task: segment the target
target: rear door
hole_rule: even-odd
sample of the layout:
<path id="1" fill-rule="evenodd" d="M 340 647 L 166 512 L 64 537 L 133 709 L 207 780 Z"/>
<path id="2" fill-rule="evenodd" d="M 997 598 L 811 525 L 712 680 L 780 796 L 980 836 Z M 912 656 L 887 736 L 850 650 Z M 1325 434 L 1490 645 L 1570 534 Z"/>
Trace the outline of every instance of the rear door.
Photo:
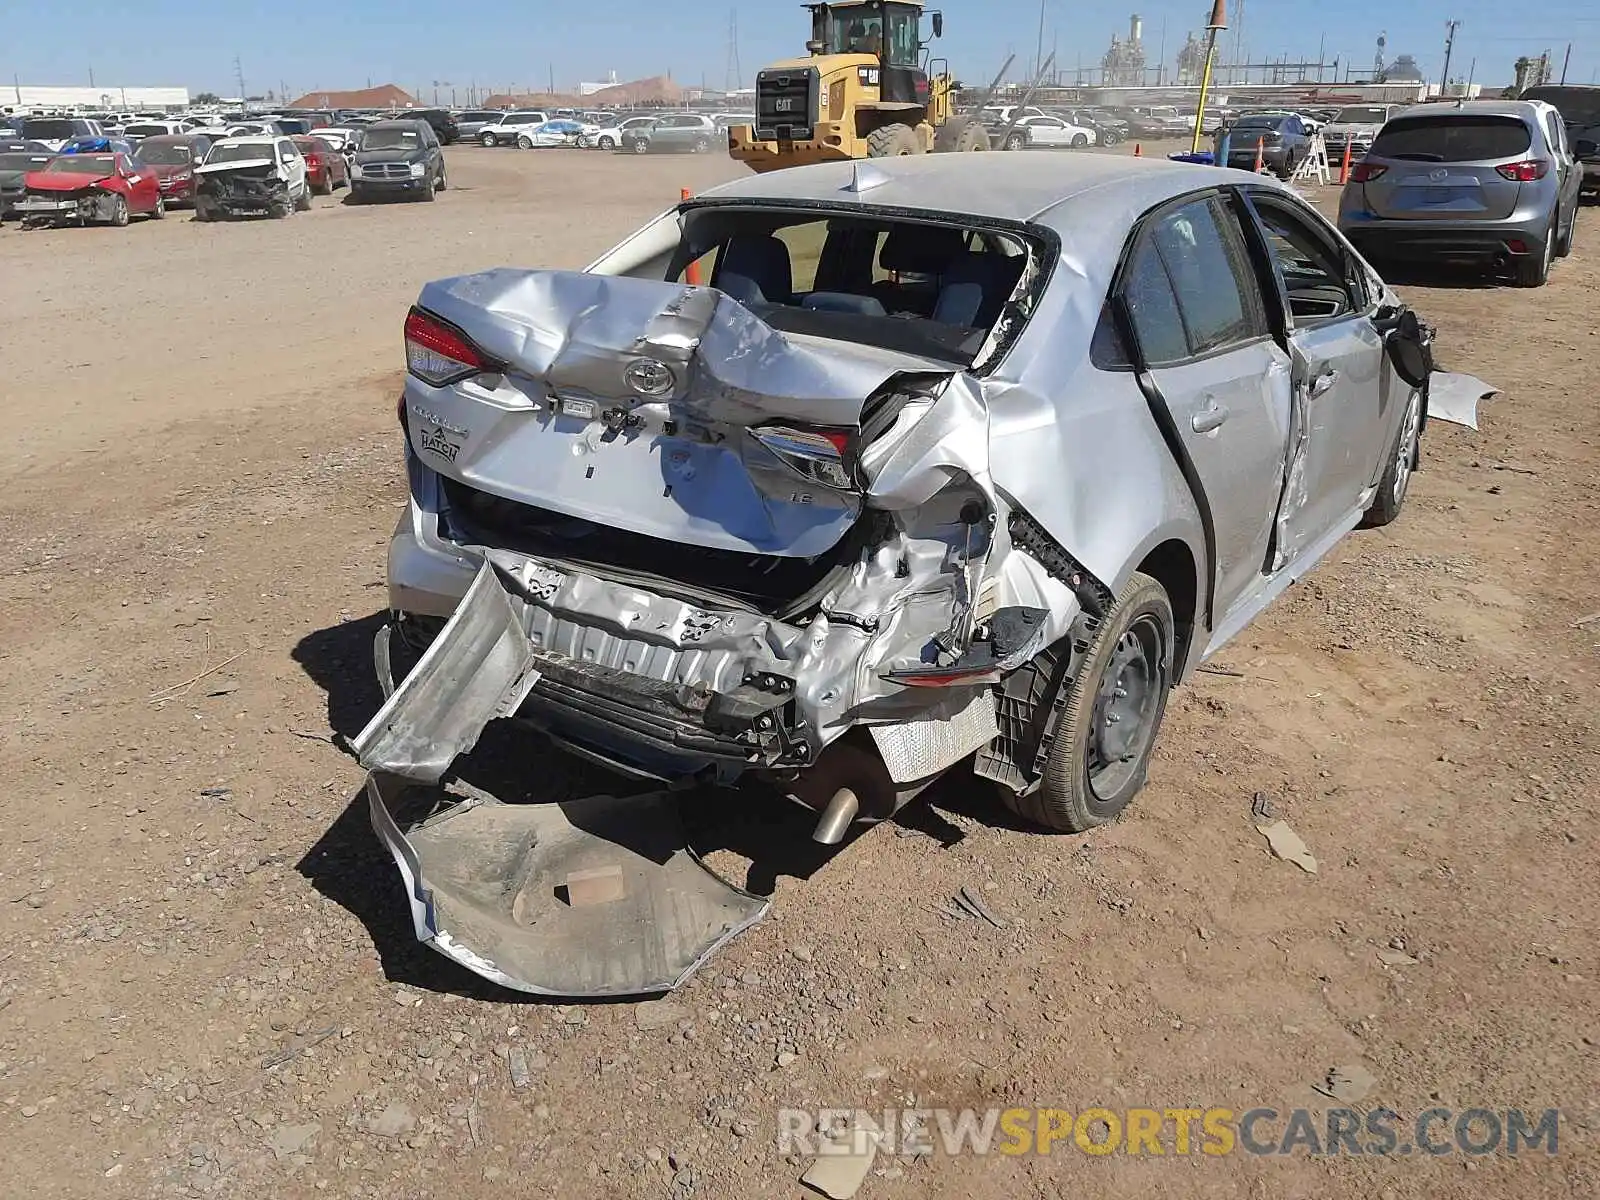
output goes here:
<path id="1" fill-rule="evenodd" d="M 1175 438 L 1214 540 L 1215 611 L 1220 616 L 1230 611 L 1266 568 L 1288 443 L 1291 395 L 1288 354 L 1272 339 L 1263 298 L 1237 222 L 1217 193 L 1182 199 L 1152 212 L 1140 224 L 1118 288 L 1171 438 Z"/>
<path id="2" fill-rule="evenodd" d="M 1041 117 L 1026 117 L 1023 122 L 1027 129 L 1030 142 L 1035 145 L 1047 147 L 1054 147 L 1067 144 L 1064 124 L 1060 119 L 1049 116 Z"/>
<path id="3" fill-rule="evenodd" d="M 1247 197 L 1287 315 L 1287 342 L 1292 360 L 1293 410 L 1287 483 L 1279 517 L 1274 566 L 1284 566 L 1350 516 L 1374 481 L 1379 464 L 1410 391 L 1388 370 L 1383 341 L 1370 317 L 1374 304 L 1359 266 L 1322 220 L 1292 198 L 1264 188 L 1246 188 Z"/>
<path id="4" fill-rule="evenodd" d="M 1391 120 L 1377 136 L 1367 158 L 1369 168 L 1382 167 L 1381 173 L 1363 183 L 1367 209 L 1383 219 L 1499 220 L 1510 216 L 1516 208 L 1522 184 L 1498 172 L 1497 167 L 1526 160 L 1533 144 L 1528 126 L 1518 117 L 1446 111 Z"/>

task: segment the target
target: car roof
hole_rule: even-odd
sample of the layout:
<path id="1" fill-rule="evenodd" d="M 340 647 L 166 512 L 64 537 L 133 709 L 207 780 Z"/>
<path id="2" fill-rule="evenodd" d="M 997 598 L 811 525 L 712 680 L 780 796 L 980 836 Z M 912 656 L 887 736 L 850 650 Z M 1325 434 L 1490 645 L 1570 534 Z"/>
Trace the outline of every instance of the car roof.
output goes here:
<path id="1" fill-rule="evenodd" d="M 383 128 L 411 128 L 428 124 L 423 119 L 387 119 L 374 122 L 367 127 L 368 131 Z"/>
<path id="2" fill-rule="evenodd" d="M 1537 120 L 1542 113 L 1553 107 L 1542 101 L 1514 100 L 1465 100 L 1450 102 L 1436 102 L 1411 106 L 1394 115 L 1390 120 L 1402 120 L 1415 117 L 1461 114 L 1468 115 L 1514 117 L 1527 120 Z"/>
<path id="3" fill-rule="evenodd" d="M 845 205 L 858 197 L 861 204 L 965 217 L 1034 222 L 1053 209 L 1071 207 L 1086 199 L 1136 214 L 1175 195 L 1227 182 L 1261 182 L 1261 176 L 1155 158 L 1108 155 L 1042 155 L 993 153 L 974 163 L 972 154 L 931 154 L 875 159 L 860 165 L 885 180 L 859 193 L 847 192 L 857 165 L 850 162 L 817 164 L 755 175 L 701 192 L 703 198 L 761 201 L 806 201 Z"/>
<path id="4" fill-rule="evenodd" d="M 200 140 L 211 140 L 204 133 L 194 132 L 184 132 L 186 133 L 154 135 L 143 139 L 141 145 L 185 144 Z"/>
<path id="5" fill-rule="evenodd" d="M 283 134 L 254 134 L 222 138 L 217 141 L 213 145 L 231 146 L 236 145 L 253 145 L 275 146 L 277 142 L 291 136 Z"/>

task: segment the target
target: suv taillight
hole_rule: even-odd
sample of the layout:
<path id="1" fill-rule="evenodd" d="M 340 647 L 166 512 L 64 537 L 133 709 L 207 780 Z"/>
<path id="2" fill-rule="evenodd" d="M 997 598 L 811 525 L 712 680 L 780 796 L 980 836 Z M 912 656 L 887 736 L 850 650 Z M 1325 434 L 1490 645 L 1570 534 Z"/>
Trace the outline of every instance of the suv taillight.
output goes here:
<path id="1" fill-rule="evenodd" d="M 492 365 L 462 333 L 427 312 L 414 306 L 408 314 L 403 327 L 408 371 L 432 386 L 442 386 L 491 369 Z"/>
<path id="2" fill-rule="evenodd" d="M 1507 180 L 1518 182 L 1531 182 L 1543 178 L 1548 172 L 1550 164 L 1547 160 L 1531 159 L 1509 164 L 1503 164 L 1496 167 L 1496 171 Z"/>
<path id="3" fill-rule="evenodd" d="M 1351 182 L 1358 183 L 1363 183 L 1374 180 L 1382 176 L 1388 168 L 1382 165 L 1363 162 L 1353 165 L 1349 177 Z"/>

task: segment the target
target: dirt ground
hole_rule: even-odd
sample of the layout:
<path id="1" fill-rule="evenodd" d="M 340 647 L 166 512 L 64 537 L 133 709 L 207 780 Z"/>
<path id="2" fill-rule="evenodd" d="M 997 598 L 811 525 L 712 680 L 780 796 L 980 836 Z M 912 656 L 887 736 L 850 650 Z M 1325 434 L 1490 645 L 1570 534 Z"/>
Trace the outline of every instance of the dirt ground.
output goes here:
<path id="1" fill-rule="evenodd" d="M 741 169 L 716 159 L 451 151 L 452 189 L 436 203 L 353 208 L 327 197 L 288 221 L 196 226 L 183 214 L 121 230 L 0 231 L 0 471 L 0 752 L 6 765 L 0 869 L 0 1191 L 26 1197 L 793 1197 L 804 1161 L 778 1152 L 777 1109 L 798 1106 L 1330 1108 L 1312 1088 L 1334 1065 L 1361 1065 L 1377 1079 L 1359 1109 L 1563 1109 L 1558 1154 L 1263 1158 L 1255 1155 L 880 1157 L 861 1197 L 1569 1197 L 1600 1195 L 1600 956 L 1596 651 L 1600 648 L 1600 415 L 1587 374 L 1600 350 L 1600 213 L 1586 211 L 1574 253 L 1537 292 L 1449 279 L 1404 288 L 1440 332 L 1442 362 L 1504 386 L 1478 433 L 1436 423 L 1402 520 L 1353 537 L 1174 698 L 1148 789 L 1121 823 L 1082 838 L 1020 830 L 971 778 L 950 778 L 930 799 L 832 853 L 811 846 L 801 813 L 739 799 L 695 813 L 697 826 L 776 894 L 772 911 L 661 1008 L 544 1005 L 497 992 L 414 942 L 397 873 L 369 831 L 358 768 L 329 739 L 357 731 L 377 705 L 368 644 L 382 614 L 385 541 L 403 499 L 396 415 L 403 313 L 425 280 L 499 264 L 577 267 L 678 196 Z M 1321 866 L 1314 876 L 1271 856 L 1250 815 L 1258 792 L 1302 834 Z M 938 912 L 963 885 L 1008 921 L 1004 930 Z M 555 788 L 581 783 L 541 751 Z M 511 1057 L 529 1064 L 527 1087 L 511 1086 Z"/>

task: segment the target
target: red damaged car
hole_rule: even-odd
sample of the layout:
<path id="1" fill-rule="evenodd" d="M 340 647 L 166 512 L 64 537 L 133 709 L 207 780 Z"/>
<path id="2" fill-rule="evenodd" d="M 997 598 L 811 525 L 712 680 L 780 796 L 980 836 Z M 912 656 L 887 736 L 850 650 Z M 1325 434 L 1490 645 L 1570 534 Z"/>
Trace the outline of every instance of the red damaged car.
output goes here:
<path id="1" fill-rule="evenodd" d="M 328 143 L 313 135 L 295 136 L 292 140 L 305 159 L 308 183 L 312 192 L 321 195 L 329 194 L 339 187 L 349 187 L 349 167 L 343 155 Z"/>
<path id="2" fill-rule="evenodd" d="M 156 176 L 166 206 L 193 205 L 195 198 L 195 182 L 194 167 L 204 159 L 212 140 L 209 136 L 195 134 L 148 136 L 139 142 L 136 152 L 138 165 L 147 168 Z"/>
<path id="3" fill-rule="evenodd" d="M 24 175 L 24 194 L 13 206 L 25 225 L 65 223 L 127 225 L 131 215 L 141 214 L 160 219 L 166 211 L 156 174 L 121 153 L 88 153 L 57 156 L 41 169 Z"/>

